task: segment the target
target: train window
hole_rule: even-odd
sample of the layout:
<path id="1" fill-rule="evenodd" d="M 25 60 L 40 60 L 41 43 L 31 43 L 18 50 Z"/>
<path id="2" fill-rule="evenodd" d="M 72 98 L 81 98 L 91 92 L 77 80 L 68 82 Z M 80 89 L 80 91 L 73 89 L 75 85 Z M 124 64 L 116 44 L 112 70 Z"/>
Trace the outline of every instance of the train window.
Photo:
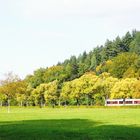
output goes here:
<path id="1" fill-rule="evenodd" d="M 134 102 L 130 101 L 125 101 L 125 104 L 132 104 Z"/>
<path id="2" fill-rule="evenodd" d="M 119 101 L 119 104 L 123 104 L 123 101 Z"/>
<path id="3" fill-rule="evenodd" d="M 107 101 L 107 104 L 118 104 L 118 101 Z"/>
<path id="4" fill-rule="evenodd" d="M 118 102 L 117 101 L 113 101 L 112 104 L 118 104 Z"/>
<path id="5" fill-rule="evenodd" d="M 134 104 L 140 104 L 140 101 L 134 101 Z"/>

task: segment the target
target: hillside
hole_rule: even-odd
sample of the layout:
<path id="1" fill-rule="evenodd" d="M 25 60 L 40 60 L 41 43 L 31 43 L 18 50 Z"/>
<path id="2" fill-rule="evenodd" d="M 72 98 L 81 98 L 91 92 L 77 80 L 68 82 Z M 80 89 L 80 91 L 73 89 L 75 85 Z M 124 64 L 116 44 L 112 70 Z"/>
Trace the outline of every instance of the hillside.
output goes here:
<path id="1" fill-rule="evenodd" d="M 118 78 L 129 77 L 139 77 L 139 68 L 140 40 L 140 32 L 136 31 L 132 31 L 132 33 L 127 32 L 121 39 L 118 35 L 118 37 L 112 41 L 108 40 L 106 42 L 103 46 L 98 46 L 88 53 L 84 52 L 77 57 L 76 56 L 72 56 L 68 59 L 61 63 L 60 62 L 55 66 L 53 66 L 49 68 L 41 68 L 37 70 L 34 71 L 34 75 L 30 76 L 29 76 L 25 79 L 33 79 L 32 83 L 31 81 L 33 87 L 35 87 L 42 83 L 46 82 L 50 82 L 56 79 L 63 82 L 64 81 L 68 81 L 72 80 L 81 76 L 86 72 L 93 71 L 98 75 L 104 72 L 108 72 L 109 73 L 113 76 Z M 120 69 L 121 68 L 120 72 L 118 69 Z"/>

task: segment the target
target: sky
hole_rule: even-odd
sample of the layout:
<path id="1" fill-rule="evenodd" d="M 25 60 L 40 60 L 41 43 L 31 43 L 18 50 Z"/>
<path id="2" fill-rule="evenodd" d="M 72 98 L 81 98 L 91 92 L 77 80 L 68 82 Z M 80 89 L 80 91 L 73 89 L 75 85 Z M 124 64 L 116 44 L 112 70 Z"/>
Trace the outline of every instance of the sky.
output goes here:
<path id="1" fill-rule="evenodd" d="M 133 29 L 140 30 L 140 20 L 139 16 L 140 10 L 140 0 L 0 0 L 0 80 L 4 74 L 12 71 L 13 73 L 17 74 L 22 78 L 29 74 L 33 74 L 33 71 L 41 67 L 45 68 L 56 64 L 68 58 L 72 55 L 78 56 L 82 52 L 91 50 L 98 45 L 101 45 L 105 43 L 106 39 L 114 40 L 118 35 L 122 36 L 128 31 L 132 31 Z"/>

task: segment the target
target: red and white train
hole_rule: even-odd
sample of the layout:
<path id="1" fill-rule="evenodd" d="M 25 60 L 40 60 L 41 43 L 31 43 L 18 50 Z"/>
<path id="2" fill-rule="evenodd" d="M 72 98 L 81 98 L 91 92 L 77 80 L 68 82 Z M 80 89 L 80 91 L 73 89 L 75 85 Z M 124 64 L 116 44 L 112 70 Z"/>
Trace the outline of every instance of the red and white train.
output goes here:
<path id="1" fill-rule="evenodd" d="M 129 105 L 127 106 L 131 105 L 129 106 L 134 105 L 140 105 L 140 99 L 111 99 L 113 100 L 109 99 L 106 99 L 105 104 L 105 106 L 118 106 Z"/>

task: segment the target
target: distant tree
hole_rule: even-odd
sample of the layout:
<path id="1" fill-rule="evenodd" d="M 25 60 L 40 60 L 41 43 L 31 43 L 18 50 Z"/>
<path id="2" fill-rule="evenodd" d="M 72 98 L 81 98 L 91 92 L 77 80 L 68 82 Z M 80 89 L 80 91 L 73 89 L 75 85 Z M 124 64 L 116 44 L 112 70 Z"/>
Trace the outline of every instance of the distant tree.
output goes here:
<path id="1" fill-rule="evenodd" d="M 64 70 L 65 68 L 65 74 L 66 76 L 65 81 L 73 80 L 74 79 L 78 77 L 78 65 L 76 56 L 71 56 L 70 60 L 68 61 L 67 66 L 66 64 Z"/>
<path id="2" fill-rule="evenodd" d="M 113 45 L 113 42 L 109 40 L 106 40 L 104 47 L 102 50 L 101 55 L 102 62 L 104 62 L 109 59 L 110 59 L 115 56 L 117 55 L 117 53 L 116 49 Z M 114 47 L 114 48 L 113 49 L 113 47 Z"/>
<path id="3" fill-rule="evenodd" d="M 128 68 L 132 66 L 133 68 L 134 63 L 138 58 L 139 57 L 135 54 L 127 53 L 124 53 L 120 54 L 116 57 L 114 58 L 112 62 L 113 62 L 110 68 L 109 73 L 111 73 L 114 77 L 121 78 L 122 78 L 124 74 L 128 69 Z"/>
<path id="4" fill-rule="evenodd" d="M 70 95 L 72 92 L 72 85 L 70 81 L 68 82 L 63 83 L 60 96 L 60 99 L 62 102 L 63 103 L 66 105 L 68 104 L 66 103 L 70 101 Z"/>
<path id="5" fill-rule="evenodd" d="M 41 84 L 44 83 L 44 74 L 46 70 L 47 69 L 41 68 L 39 69 L 37 69 L 36 72 L 35 70 L 33 75 L 28 75 L 25 80 L 27 81 L 25 82 L 27 82 L 33 87 L 31 88 L 35 88 Z"/>
<path id="6" fill-rule="evenodd" d="M 6 95 L 2 93 L 0 93 L 0 106 L 2 106 L 4 101 L 6 100 Z M 0 90 L 1 90 L 1 89 L 0 88 Z"/>
<path id="7" fill-rule="evenodd" d="M 47 84 L 40 84 L 37 88 L 32 91 L 32 96 L 34 99 L 35 104 L 40 106 L 41 107 L 45 105 L 45 98 L 44 98 L 46 90 L 47 90 Z"/>
<path id="8" fill-rule="evenodd" d="M 138 80 L 134 83 L 134 87 L 132 88 L 134 88 L 134 92 L 132 93 L 132 97 L 135 98 L 140 98 L 140 80 Z"/>
<path id="9" fill-rule="evenodd" d="M 123 38 L 122 39 L 122 48 L 123 52 L 128 52 L 129 51 L 129 47 L 132 41 L 133 41 L 133 36 L 129 33 L 131 32 L 127 32 Z"/>
<path id="10" fill-rule="evenodd" d="M 96 77 L 95 73 L 91 72 L 89 73 L 87 73 L 83 75 L 83 76 L 78 79 L 81 81 L 79 81 L 81 84 L 81 88 L 80 86 L 81 91 L 81 95 L 84 94 L 86 98 L 87 102 L 87 105 L 93 105 L 94 98 L 95 94 L 99 91 L 97 91 L 98 89 L 99 83 L 98 85 L 98 80 L 99 80 L 97 76 Z"/>
<path id="11" fill-rule="evenodd" d="M 138 54 L 139 56 L 140 54 L 140 32 L 137 31 L 134 36 L 134 40 L 131 42 L 130 47 L 130 52 L 133 52 Z"/>
<path id="12" fill-rule="evenodd" d="M 91 57 L 92 56 L 88 55 L 84 62 L 84 72 L 86 72 L 90 70 L 91 62 Z"/>
<path id="13" fill-rule="evenodd" d="M 27 86 L 28 86 L 26 82 L 24 81 L 18 81 L 17 83 L 16 81 L 16 86 L 17 86 L 15 90 L 15 95 L 16 101 L 20 104 L 18 105 L 23 106 L 24 103 L 25 105 L 26 100 L 26 96 L 27 96 L 26 94 L 27 90 Z"/>
<path id="14" fill-rule="evenodd" d="M 11 98 L 12 100 L 15 96 L 15 94 L 17 90 L 18 86 L 17 82 L 21 80 L 19 78 L 16 74 L 15 76 L 12 72 L 5 74 L 5 78 L 6 79 L 2 80 L 1 81 L 0 93 L 4 95 L 6 98 L 8 105 L 8 114 L 10 111 L 10 104 Z"/>
<path id="15" fill-rule="evenodd" d="M 100 85 L 99 83 L 100 87 L 100 91 L 101 95 L 105 98 L 103 99 L 107 99 L 110 98 L 111 90 L 116 83 L 117 81 L 118 83 L 118 79 L 111 76 L 109 75 L 111 74 L 105 72 L 103 73 L 99 76 L 100 80 Z"/>
<path id="16" fill-rule="evenodd" d="M 119 81 L 115 83 L 115 84 L 111 90 L 111 98 L 115 99 L 120 98 L 126 99 L 127 98 L 132 98 L 133 96 L 135 82 L 138 81 L 134 78 L 128 78 L 120 80 Z"/>
<path id="17" fill-rule="evenodd" d="M 96 67 L 96 73 L 98 74 L 100 74 L 104 72 L 110 73 L 108 72 L 111 70 L 113 62 L 111 61 L 113 60 L 107 60 L 107 61 L 101 64 Z"/>
<path id="18" fill-rule="evenodd" d="M 76 105 L 80 105 L 80 100 L 82 96 L 80 95 L 82 95 L 81 92 L 82 88 L 81 90 L 81 84 L 78 78 L 76 80 L 75 78 L 72 82 L 71 80 L 71 86 L 72 88 L 71 89 L 70 96 L 69 96 L 72 101 L 73 99 L 75 104 L 76 102 Z"/>
<path id="19" fill-rule="evenodd" d="M 91 58 L 91 63 L 90 68 L 91 70 L 95 70 L 98 64 L 97 63 L 96 55 L 94 53 Z"/>
<path id="20" fill-rule="evenodd" d="M 25 102 L 25 106 L 33 105 L 34 103 L 34 101 L 32 95 L 32 91 L 35 89 L 33 88 L 32 87 L 30 84 L 28 84 L 26 90 L 26 94 L 25 98 L 26 96 Z"/>
<path id="21" fill-rule="evenodd" d="M 61 82 L 65 81 L 65 80 L 67 77 L 67 75 L 65 71 L 63 66 L 53 66 L 49 68 L 45 71 L 44 75 L 43 79 L 44 77 L 44 82 L 47 83 L 51 82 L 56 80 Z"/>
<path id="22" fill-rule="evenodd" d="M 58 92 L 58 81 L 54 81 L 49 83 L 46 85 L 46 90 L 44 95 L 46 103 L 52 105 L 53 107 L 58 103 L 59 97 L 60 96 Z"/>

